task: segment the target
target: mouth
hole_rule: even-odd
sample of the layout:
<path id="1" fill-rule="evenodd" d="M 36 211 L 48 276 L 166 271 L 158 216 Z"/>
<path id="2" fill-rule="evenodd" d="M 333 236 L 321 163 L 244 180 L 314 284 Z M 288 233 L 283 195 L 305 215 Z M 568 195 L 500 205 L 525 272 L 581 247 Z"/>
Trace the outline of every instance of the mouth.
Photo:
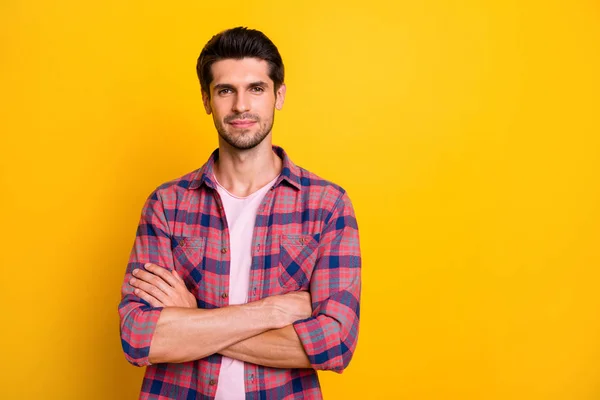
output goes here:
<path id="1" fill-rule="evenodd" d="M 234 120 L 229 122 L 230 125 L 237 128 L 247 128 L 255 124 L 256 122 L 257 121 L 247 119 L 244 119 L 240 120 Z"/>

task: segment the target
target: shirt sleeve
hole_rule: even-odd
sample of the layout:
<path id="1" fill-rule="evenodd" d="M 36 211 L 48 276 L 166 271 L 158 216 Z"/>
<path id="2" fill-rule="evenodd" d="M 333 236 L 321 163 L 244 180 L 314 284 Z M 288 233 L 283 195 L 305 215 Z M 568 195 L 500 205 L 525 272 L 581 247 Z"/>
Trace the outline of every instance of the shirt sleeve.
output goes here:
<path id="1" fill-rule="evenodd" d="M 295 330 L 314 369 L 319 370 L 331 370 L 340 373 L 348 366 L 357 344 L 359 323 L 361 279 L 361 261 L 357 221 L 349 198 L 345 192 L 338 200 L 321 236 L 318 251 L 318 256 L 311 280 L 310 289 L 313 306 L 313 313 L 311 317 L 294 323 Z"/>
<path id="2" fill-rule="evenodd" d="M 153 336 L 162 307 L 152 307 L 133 293 L 133 288 L 129 283 L 132 271 L 137 268 L 144 268 L 144 263 L 152 263 L 173 270 L 173 261 L 170 235 L 162 200 L 159 195 L 158 191 L 154 191 L 147 200 L 143 208 L 134 243 L 130 256 L 121 290 L 121 301 L 119 305 L 120 327 L 121 342 L 126 359 L 132 364 L 138 366 L 145 366 L 150 365 L 148 357 Z"/>

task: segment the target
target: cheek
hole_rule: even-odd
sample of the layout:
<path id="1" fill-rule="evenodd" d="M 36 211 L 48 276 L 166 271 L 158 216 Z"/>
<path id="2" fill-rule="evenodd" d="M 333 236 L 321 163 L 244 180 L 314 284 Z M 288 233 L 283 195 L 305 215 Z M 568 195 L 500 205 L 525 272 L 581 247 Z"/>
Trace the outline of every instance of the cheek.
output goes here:
<path id="1" fill-rule="evenodd" d="M 260 102 L 261 103 L 256 105 L 256 108 L 262 117 L 262 119 L 271 119 L 274 111 L 275 109 L 275 103 L 272 99 L 272 101 L 268 101 Z"/>
<path id="2" fill-rule="evenodd" d="M 213 99 L 213 100 L 210 105 L 212 110 L 212 113 L 220 119 L 221 119 L 229 114 L 227 113 L 231 111 L 231 103 L 232 102 L 227 99 L 222 98 L 218 99 Z"/>
<path id="3" fill-rule="evenodd" d="M 213 116 L 216 120 L 223 121 L 225 117 L 229 116 L 228 115 L 227 111 L 222 108 L 213 108 Z"/>

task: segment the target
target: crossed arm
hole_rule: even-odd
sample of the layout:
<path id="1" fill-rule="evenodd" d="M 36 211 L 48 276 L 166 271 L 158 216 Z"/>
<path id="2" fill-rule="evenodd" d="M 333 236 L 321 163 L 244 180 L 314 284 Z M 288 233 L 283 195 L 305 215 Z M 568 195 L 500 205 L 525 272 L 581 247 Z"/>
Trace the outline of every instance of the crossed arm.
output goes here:
<path id="1" fill-rule="evenodd" d="M 343 371 L 351 360 L 357 343 L 360 308 L 360 271 L 361 263 L 357 227 L 351 203 L 346 194 L 339 196 L 320 233 L 317 259 L 310 282 L 310 293 L 292 293 L 269 297 L 251 303 L 214 309 L 197 309 L 196 302 L 174 270 L 169 224 L 159 189 L 150 196 L 145 204 L 122 288 L 122 298 L 119 308 L 121 324 L 121 341 L 125 355 L 130 363 L 139 366 L 165 362 L 182 362 L 201 359 L 215 353 L 265 366 L 285 368 L 298 368 L 309 367 L 319 370 Z M 153 279 L 161 274 L 160 280 Z M 156 297 L 151 290 L 157 290 Z"/>
<path id="2" fill-rule="evenodd" d="M 310 296 L 304 291 L 266 298 L 262 300 L 239 306 L 232 306 L 211 310 L 201 310 L 196 308 L 196 299 L 187 289 L 183 280 L 175 270 L 170 271 L 153 264 L 146 264 L 144 268 L 133 270 L 129 284 L 134 288 L 134 293 L 153 307 L 163 307 L 150 347 L 149 358 L 150 363 L 171 362 L 185 362 L 205 357 L 214 353 L 219 353 L 228 357 L 265 366 L 280 368 L 311 368 L 310 363 L 296 332 L 291 324 L 297 320 L 307 318 L 311 315 Z"/>

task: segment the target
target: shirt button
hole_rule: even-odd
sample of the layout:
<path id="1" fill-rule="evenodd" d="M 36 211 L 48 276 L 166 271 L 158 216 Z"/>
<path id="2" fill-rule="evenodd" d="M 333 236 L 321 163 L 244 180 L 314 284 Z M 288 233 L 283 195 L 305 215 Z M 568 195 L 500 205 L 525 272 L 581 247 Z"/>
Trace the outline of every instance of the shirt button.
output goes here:
<path id="1" fill-rule="evenodd" d="M 226 251 L 228 251 L 226 247 L 224 247 L 221 249 L 221 253 L 224 254 L 228 252 Z"/>
<path id="2" fill-rule="evenodd" d="M 216 384 L 216 380 L 212 379 L 209 381 L 210 386 L 211 385 L 215 385 Z"/>
<path id="3" fill-rule="evenodd" d="M 179 240 L 179 246 L 182 247 L 185 245 L 185 241 L 182 239 L 183 240 Z"/>
<path id="4" fill-rule="evenodd" d="M 226 293 L 222 293 L 221 297 L 224 299 L 228 298 L 228 294 Z"/>

